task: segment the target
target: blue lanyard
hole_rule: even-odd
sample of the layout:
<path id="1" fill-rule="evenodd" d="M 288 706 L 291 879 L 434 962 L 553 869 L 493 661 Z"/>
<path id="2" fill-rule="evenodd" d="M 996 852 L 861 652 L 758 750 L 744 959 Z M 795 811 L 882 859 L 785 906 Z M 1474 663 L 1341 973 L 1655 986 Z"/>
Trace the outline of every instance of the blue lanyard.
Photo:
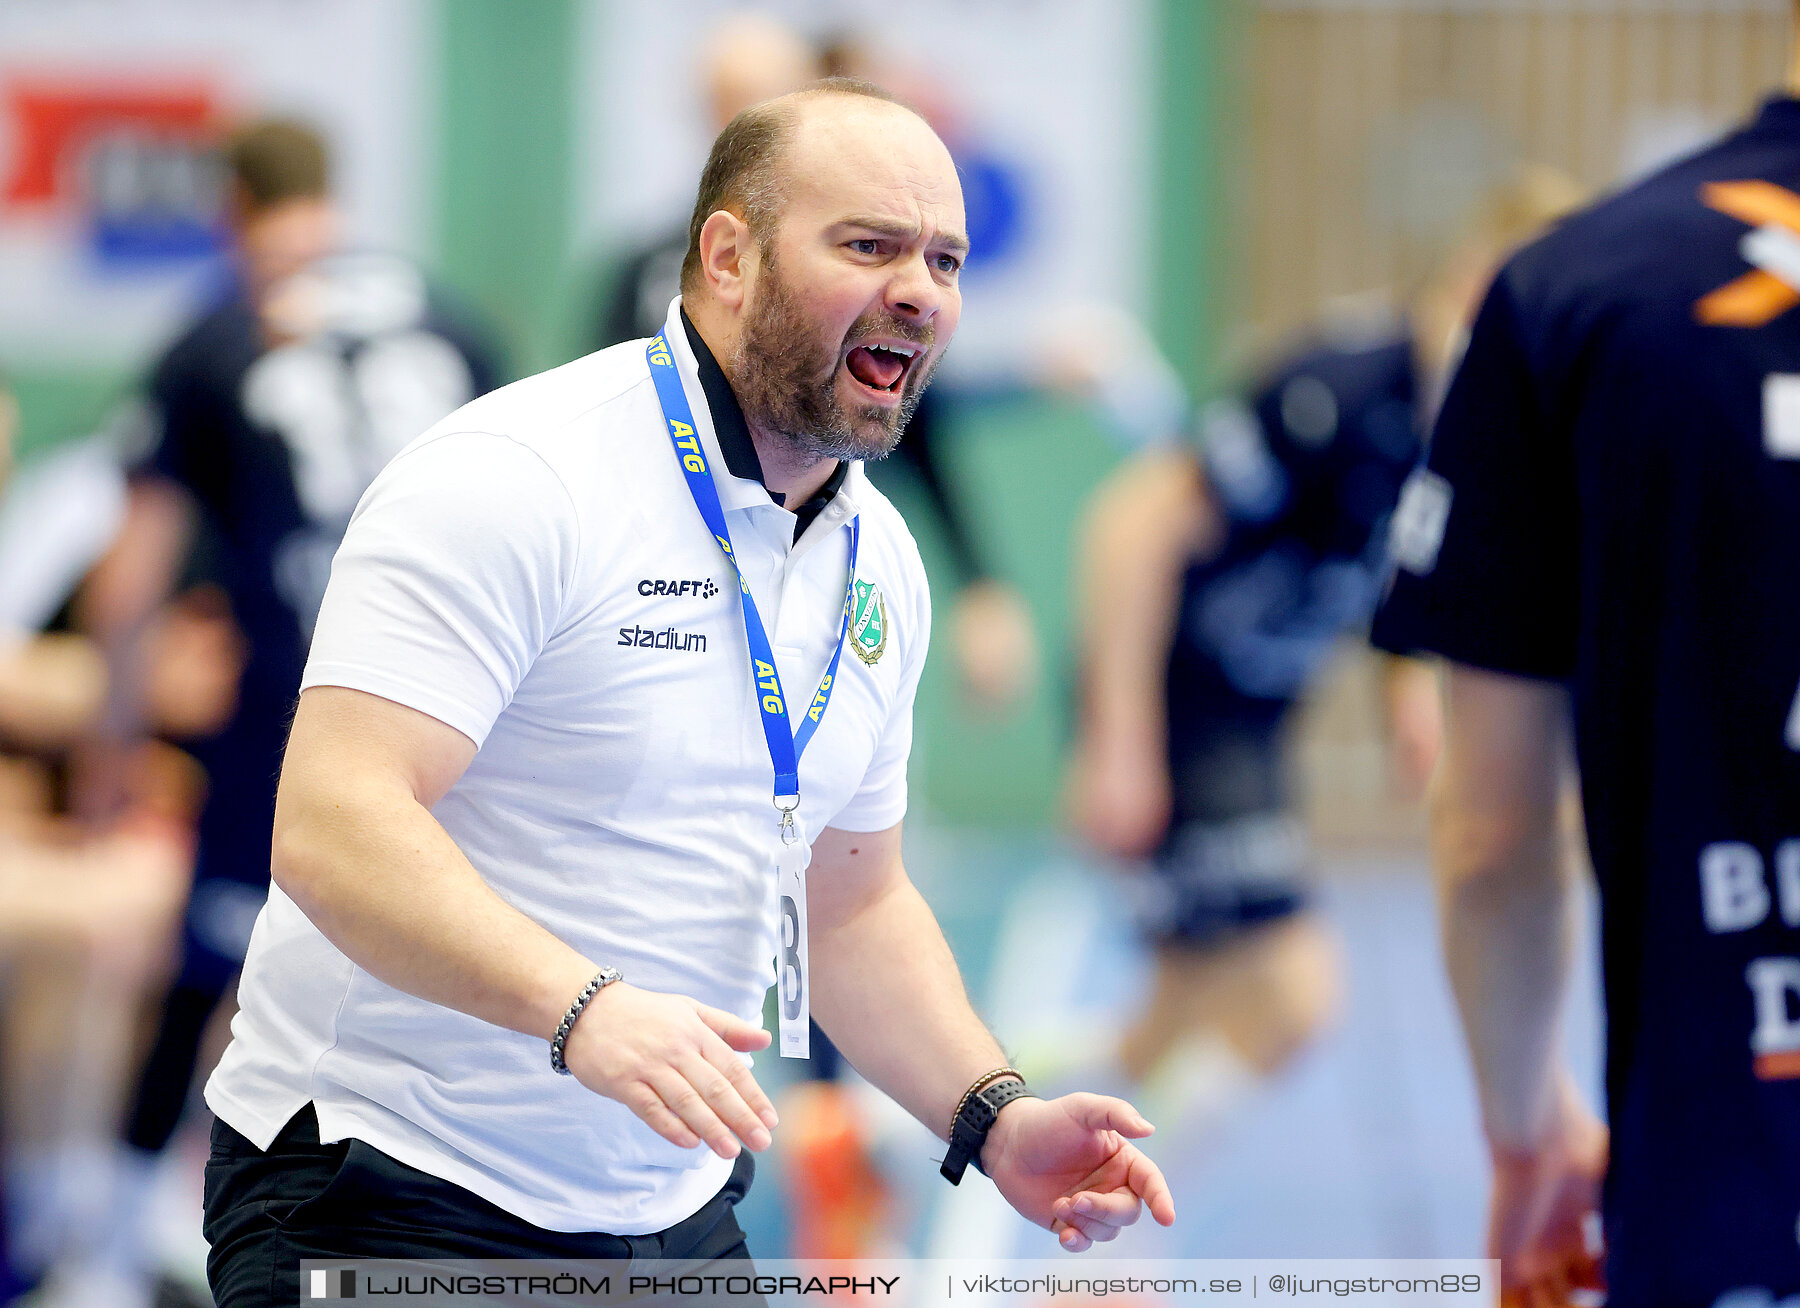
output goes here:
<path id="1" fill-rule="evenodd" d="M 736 558 L 720 500 L 693 419 L 693 415 L 668 344 L 660 334 L 648 343 L 647 359 L 676 454 L 697 509 L 737 575 L 751 663 L 763 729 L 774 770 L 774 805 L 783 812 L 783 836 L 791 829 L 792 814 L 799 801 L 798 761 L 818 728 L 830 698 L 851 616 L 860 519 L 852 518 L 846 593 L 836 648 L 798 731 L 791 733 L 786 701 L 770 642 L 749 587 Z"/>

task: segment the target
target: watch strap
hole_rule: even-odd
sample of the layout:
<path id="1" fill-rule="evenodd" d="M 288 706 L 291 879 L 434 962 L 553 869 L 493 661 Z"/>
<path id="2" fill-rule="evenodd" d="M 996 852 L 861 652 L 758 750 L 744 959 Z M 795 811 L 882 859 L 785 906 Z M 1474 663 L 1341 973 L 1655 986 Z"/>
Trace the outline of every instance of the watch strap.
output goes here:
<path id="1" fill-rule="evenodd" d="M 986 1175 L 980 1161 L 980 1152 L 1000 1110 L 1015 1099 L 1035 1096 L 1021 1077 L 1012 1072 L 1004 1079 L 993 1081 L 966 1095 L 952 1123 L 948 1150 L 940 1168 L 941 1174 L 954 1185 L 959 1184 L 970 1162 Z"/>

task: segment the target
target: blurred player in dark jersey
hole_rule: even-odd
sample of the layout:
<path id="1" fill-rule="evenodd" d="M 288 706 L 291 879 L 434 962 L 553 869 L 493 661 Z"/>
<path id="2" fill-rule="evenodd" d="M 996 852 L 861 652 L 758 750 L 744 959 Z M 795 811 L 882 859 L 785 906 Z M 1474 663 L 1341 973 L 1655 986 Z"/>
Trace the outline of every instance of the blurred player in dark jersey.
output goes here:
<path id="1" fill-rule="evenodd" d="M 1309 911 L 1310 846 L 1290 784 L 1286 738 L 1293 707 L 1318 679 L 1342 637 L 1369 620 L 1385 567 L 1386 529 L 1466 319 L 1503 249 L 1575 201 L 1572 183 L 1534 169 L 1494 195 L 1482 219 L 1413 299 L 1406 317 L 1369 311 L 1335 318 L 1269 372 L 1244 400 L 1218 400 L 1201 412 L 1197 445 L 1145 454 L 1127 462 L 1095 495 L 1087 526 L 1081 590 L 1082 692 L 1068 791 L 1073 823 L 1090 844 L 1133 868 L 1130 900 L 1157 957 L 1151 993 L 1108 1056 L 1164 1106 L 1164 1117 L 1202 1132 L 1225 1116 L 1240 1096 L 1305 1046 L 1335 1009 L 1340 983 L 1335 935 Z M 1414 667 L 1390 669 L 1399 769 L 1417 783 L 1436 751 L 1435 687 Z"/>
<path id="2" fill-rule="evenodd" d="M 1397 578 L 1373 630 L 1383 647 L 1445 656 L 1447 736 L 1432 816 L 1446 955 L 1471 1050 L 1496 1174 L 1489 1240 L 1517 1302 L 1556 1303 L 1599 1272 L 1583 1221 L 1601 1204 L 1609 1304 L 1749 1308 L 1800 1291 L 1800 605 L 1800 100 L 1778 95 L 1739 132 L 1579 215 L 1508 262 L 1485 302 L 1437 426 L 1428 464 L 1407 485 L 1393 531 Z M 1557 782 L 1571 719 L 1591 856 L 1602 900 L 1609 1135 L 1572 1090 L 1556 1027 L 1569 972 L 1577 884 L 1554 839 Z"/>
<path id="3" fill-rule="evenodd" d="M 99 579 L 116 609 L 134 602 L 147 614 L 187 576 L 202 578 L 242 634 L 244 659 L 233 706 L 222 729 L 187 744 L 206 770 L 209 790 L 199 821 L 195 884 L 185 918 L 181 960 L 127 1120 L 128 1162 L 119 1189 L 126 1211 L 183 1113 L 205 1027 L 231 987 L 267 889 L 275 779 L 312 625 L 337 544 L 362 491 L 393 454 L 429 425 L 498 381 L 490 347 L 406 259 L 343 249 L 324 141 L 304 124 L 270 118 L 240 130 L 227 148 L 237 278 L 227 294 L 188 328 L 157 362 L 147 383 L 150 451 L 134 474 L 126 521 Z M 137 1216 L 120 1215 L 116 1254 L 130 1276 Z"/>

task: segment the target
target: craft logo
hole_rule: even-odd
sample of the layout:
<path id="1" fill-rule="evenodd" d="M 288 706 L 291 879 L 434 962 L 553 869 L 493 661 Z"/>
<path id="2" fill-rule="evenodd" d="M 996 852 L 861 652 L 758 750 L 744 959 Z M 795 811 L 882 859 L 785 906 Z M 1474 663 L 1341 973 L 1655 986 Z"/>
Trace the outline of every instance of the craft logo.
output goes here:
<path id="1" fill-rule="evenodd" d="M 95 255 L 104 264 L 138 265 L 214 254 L 222 248 L 223 182 L 216 147 L 224 122 L 215 87 L 194 79 L 159 80 L 121 86 L 116 79 L 40 76 L 14 76 L 0 87 L 0 134 L 11 139 L 8 166 L 0 179 L 0 205 L 7 214 L 53 214 L 83 225 Z"/>
<path id="2" fill-rule="evenodd" d="M 854 584 L 855 595 L 850 624 L 850 637 L 853 650 L 864 663 L 872 665 L 879 661 L 885 651 L 889 627 L 884 599 L 878 587 L 872 582 L 857 580 Z"/>
<path id="3" fill-rule="evenodd" d="M 347 1299 L 356 1297 L 356 1272 L 351 1269 L 324 1269 L 314 1268 L 303 1273 L 306 1284 L 306 1296 L 307 1300 Z"/>
<path id="4" fill-rule="evenodd" d="M 713 579 L 641 579 L 636 587 L 641 596 L 661 596 L 676 597 L 692 595 L 701 598 L 711 598 L 717 594 L 719 589 Z"/>

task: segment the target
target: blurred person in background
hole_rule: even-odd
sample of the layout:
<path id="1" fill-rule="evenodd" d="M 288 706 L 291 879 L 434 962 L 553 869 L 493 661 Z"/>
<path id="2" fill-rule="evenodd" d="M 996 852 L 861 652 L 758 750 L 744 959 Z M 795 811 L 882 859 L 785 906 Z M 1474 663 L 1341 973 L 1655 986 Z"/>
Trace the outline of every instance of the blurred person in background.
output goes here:
<path id="1" fill-rule="evenodd" d="M 822 77 L 816 53 L 804 38 L 774 18 L 756 11 L 739 11 L 724 18 L 711 30 L 700 53 L 699 68 L 710 134 L 715 135 L 748 106 L 795 90 Z M 648 338 L 662 328 L 668 305 L 680 292 L 681 269 L 688 245 L 686 218 L 672 215 L 667 230 L 617 260 L 599 308 L 597 347 L 603 348 L 623 341 Z"/>
<path id="2" fill-rule="evenodd" d="M 127 1116 L 105 1256 L 71 1258 L 61 1281 L 71 1302 L 102 1295 L 123 1306 L 146 1296 L 145 1199 L 155 1162 L 183 1116 L 207 1025 L 228 997 L 267 889 L 274 796 L 286 726 L 333 554 L 362 491 L 396 451 L 439 418 L 497 383 L 499 370 L 485 336 L 402 257 L 345 249 L 324 138 L 306 123 L 270 117 L 244 126 L 225 146 L 236 278 L 225 296 L 188 327 L 151 370 L 144 399 L 149 451 L 133 471 L 123 527 L 90 583 L 91 603 L 120 650 L 116 712 L 146 714 L 160 679 L 146 675 L 172 610 L 215 634 L 224 624 L 241 653 L 217 723 L 189 723 L 190 747 L 206 775 L 193 887 L 184 917 L 180 956 Z"/>
<path id="3" fill-rule="evenodd" d="M 1768 1305 L 1800 1290 L 1800 791 L 1800 258 L 1800 58 L 1792 59 L 1788 87 L 1741 129 L 1575 217 L 1510 259 L 1488 293 L 1436 426 L 1427 464 L 1407 485 L 1392 531 L 1396 577 L 1373 630 L 1383 648 L 1445 658 L 1445 752 L 1432 801 L 1432 843 L 1448 969 L 1471 1053 L 1495 1175 L 1488 1236 L 1508 1304 L 1562 1304 L 1603 1279 L 1613 1308 Z M 1576 1090 L 1558 1032 L 1580 917 L 1581 880 L 1558 838 L 1556 812 L 1572 737 L 1601 912 L 1609 1134 Z M 1603 1261 L 1592 1218 L 1602 1213 Z"/>
<path id="4" fill-rule="evenodd" d="M 1116 1042 L 1085 1054 L 1111 1063 L 1170 1119 L 1203 1140 L 1251 1089 L 1309 1045 L 1337 1008 L 1342 984 L 1337 936 L 1310 907 L 1310 846 L 1289 777 L 1288 738 L 1293 706 L 1316 684 L 1342 638 L 1370 619 L 1384 567 L 1386 528 L 1474 306 L 1503 251 L 1578 201 L 1572 182 L 1532 168 L 1490 197 L 1478 221 L 1397 316 L 1365 304 L 1324 324 L 1313 340 L 1277 363 L 1244 400 L 1220 399 L 1202 410 L 1196 446 L 1150 451 L 1129 460 L 1095 492 L 1084 528 L 1077 609 L 1083 674 L 1067 796 L 1076 831 L 1097 851 L 1125 862 L 1137 923 L 1155 950 L 1152 990 Z M 1385 672 L 1397 781 L 1416 795 L 1437 753 L 1436 685 L 1427 668 L 1398 659 Z"/>
<path id="5" fill-rule="evenodd" d="M 18 404 L 0 377 L 0 1020 L 0 1103 L 4 1103 L 4 1223 L 0 1225 L 0 1301 L 11 1302 L 104 1212 L 103 1164 L 129 1070 L 139 1006 L 167 966 L 168 942 L 191 867 L 181 770 L 159 755 L 141 759 L 129 809 L 90 818 L 76 811 L 77 755 L 99 736 L 110 682 L 99 646 L 79 629 L 80 583 L 115 531 L 125 492 L 119 464 L 103 437 L 72 443 L 12 476 L 11 453 L 18 422 Z"/>

